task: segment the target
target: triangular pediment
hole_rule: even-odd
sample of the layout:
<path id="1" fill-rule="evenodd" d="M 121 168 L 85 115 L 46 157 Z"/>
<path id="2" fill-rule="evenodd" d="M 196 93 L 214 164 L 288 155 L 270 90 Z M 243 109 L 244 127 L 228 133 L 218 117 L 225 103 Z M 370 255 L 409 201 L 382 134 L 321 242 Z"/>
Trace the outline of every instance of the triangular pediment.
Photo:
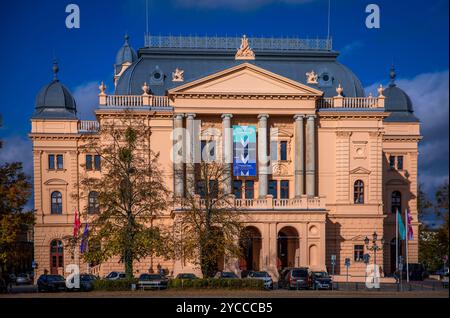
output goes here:
<path id="1" fill-rule="evenodd" d="M 169 91 L 169 96 L 192 95 L 239 95 L 243 96 L 250 95 L 285 96 L 308 96 L 313 97 L 322 96 L 323 92 L 298 82 L 289 79 L 249 63 L 243 63 L 236 66 L 205 77 L 195 81 L 184 84 Z"/>
<path id="2" fill-rule="evenodd" d="M 350 171 L 350 174 L 369 174 L 372 172 L 362 167 L 357 167 L 359 168 L 356 168 Z"/>
<path id="3" fill-rule="evenodd" d="M 65 181 L 61 179 L 50 179 L 43 183 L 46 185 L 67 185 L 69 184 Z"/>

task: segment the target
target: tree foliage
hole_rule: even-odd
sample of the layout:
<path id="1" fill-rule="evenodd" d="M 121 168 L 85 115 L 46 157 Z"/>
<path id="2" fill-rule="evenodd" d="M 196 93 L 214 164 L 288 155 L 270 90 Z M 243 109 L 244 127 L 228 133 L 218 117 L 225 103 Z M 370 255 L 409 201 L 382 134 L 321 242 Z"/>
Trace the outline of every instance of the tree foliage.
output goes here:
<path id="1" fill-rule="evenodd" d="M 217 162 L 203 162 L 195 165 L 196 177 L 186 177 L 186 184 L 188 189 L 197 189 L 194 193 L 188 190 L 185 198 L 180 199 L 180 209 L 176 211 L 175 222 L 175 238 L 178 255 L 182 260 L 187 260 L 200 267 L 204 278 L 214 276 L 224 258 L 238 257 L 241 253 L 241 249 L 239 245 L 239 238 L 243 229 L 243 216 L 235 206 L 234 196 L 225 193 L 222 186 L 225 182 L 229 182 L 225 164 Z"/>
<path id="2" fill-rule="evenodd" d="M 108 121 L 106 119 L 102 125 L 99 137 L 89 142 L 82 148 L 83 152 L 101 155 L 102 168 L 102 176 L 98 178 L 86 176 L 82 178 L 80 187 L 82 190 L 79 196 L 86 202 L 90 191 L 98 192 L 99 212 L 91 216 L 90 230 L 88 238 L 89 245 L 84 257 L 88 262 L 103 262 L 114 256 L 119 256 L 121 261 L 125 264 L 125 271 L 128 277 L 133 277 L 133 262 L 151 255 L 163 255 L 169 252 L 164 249 L 165 230 L 153 226 L 154 219 L 162 213 L 170 203 L 170 196 L 163 179 L 163 172 L 159 164 L 159 154 L 152 151 L 150 145 L 150 130 L 144 119 L 127 112 L 121 120 L 116 119 Z M 87 215 L 90 211 L 83 212 Z"/>
<path id="3" fill-rule="evenodd" d="M 14 247 L 19 233 L 27 226 L 33 224 L 34 220 L 34 216 L 32 212 L 25 213 L 23 210 L 31 194 L 32 185 L 23 171 L 22 164 L 18 162 L 14 163 L 7 163 L 0 166 L 0 265 L 3 268 L 7 262 L 15 258 L 16 254 Z"/>

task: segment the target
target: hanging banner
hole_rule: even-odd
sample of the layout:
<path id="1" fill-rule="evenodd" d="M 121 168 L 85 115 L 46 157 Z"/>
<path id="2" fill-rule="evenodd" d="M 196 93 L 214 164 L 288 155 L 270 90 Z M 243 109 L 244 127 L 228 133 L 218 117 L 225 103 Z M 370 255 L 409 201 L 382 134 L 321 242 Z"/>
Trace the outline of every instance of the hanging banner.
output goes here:
<path id="1" fill-rule="evenodd" d="M 233 126 L 233 147 L 234 151 L 233 162 L 233 170 L 234 176 L 250 176 L 255 177 L 257 173 L 256 168 L 256 126 Z"/>

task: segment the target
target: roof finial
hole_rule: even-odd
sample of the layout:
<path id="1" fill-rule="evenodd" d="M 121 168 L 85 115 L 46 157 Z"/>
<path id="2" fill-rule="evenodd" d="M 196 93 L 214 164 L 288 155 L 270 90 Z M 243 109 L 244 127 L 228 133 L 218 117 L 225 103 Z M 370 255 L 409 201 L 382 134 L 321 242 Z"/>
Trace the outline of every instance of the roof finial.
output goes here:
<path id="1" fill-rule="evenodd" d="M 56 80 L 58 80 L 57 75 L 58 71 L 59 73 L 59 68 L 56 58 L 53 63 L 53 65 L 52 69 L 54 76 L 53 74 L 53 79 Z"/>
<path id="2" fill-rule="evenodd" d="M 124 37 L 125 41 L 125 45 L 129 45 L 128 41 L 129 39 L 129 37 L 128 32 L 126 32 Z"/>
<path id="3" fill-rule="evenodd" d="M 395 81 L 396 77 L 396 73 L 394 64 L 392 64 L 390 71 L 390 85 L 388 86 L 392 87 L 396 86 Z"/>

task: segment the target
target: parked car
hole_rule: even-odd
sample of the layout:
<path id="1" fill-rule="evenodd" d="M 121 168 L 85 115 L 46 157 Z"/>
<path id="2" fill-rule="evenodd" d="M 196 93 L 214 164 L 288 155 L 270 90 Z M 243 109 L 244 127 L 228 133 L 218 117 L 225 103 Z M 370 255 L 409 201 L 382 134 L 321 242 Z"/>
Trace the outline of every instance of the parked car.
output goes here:
<path id="1" fill-rule="evenodd" d="M 66 282 L 64 277 L 60 275 L 45 275 L 45 274 L 40 276 L 37 282 L 38 292 L 47 291 L 66 291 Z"/>
<path id="2" fill-rule="evenodd" d="M 15 282 L 17 286 L 18 285 L 29 285 L 33 282 L 32 281 L 29 275 L 24 273 L 22 273 L 18 275 Z"/>
<path id="3" fill-rule="evenodd" d="M 76 288 L 73 290 L 86 292 L 88 291 L 92 291 L 93 289 L 94 281 L 98 279 L 95 275 L 89 274 L 81 274 L 80 277 L 80 288 Z"/>
<path id="4" fill-rule="evenodd" d="M 12 274 L 9 274 L 9 282 L 11 283 L 15 283 L 17 278 L 15 274 L 14 273 L 10 273 Z"/>
<path id="5" fill-rule="evenodd" d="M 264 282 L 264 287 L 267 289 L 273 289 L 273 282 L 272 278 L 268 272 L 264 271 L 250 271 L 247 276 L 248 279 L 252 279 L 261 280 Z"/>
<path id="6" fill-rule="evenodd" d="M 195 274 L 189 273 L 179 273 L 176 277 L 176 279 L 181 279 L 185 280 L 192 279 L 198 279 L 198 278 Z"/>
<path id="7" fill-rule="evenodd" d="M 310 273 L 310 287 L 315 290 L 324 289 L 332 289 L 332 279 L 327 272 L 323 271 L 314 271 Z"/>
<path id="8" fill-rule="evenodd" d="M 215 278 L 224 279 L 239 279 L 239 277 L 233 272 L 217 272 L 215 276 Z"/>
<path id="9" fill-rule="evenodd" d="M 434 275 L 439 275 L 441 278 L 445 276 L 445 275 L 449 273 L 449 268 L 447 267 L 443 267 L 434 273 L 436 274 Z"/>
<path id="10" fill-rule="evenodd" d="M 168 286 L 168 279 L 165 277 L 159 274 L 141 274 L 138 281 L 137 287 L 141 289 L 166 289 Z"/>
<path id="11" fill-rule="evenodd" d="M 110 273 L 105 277 L 105 279 L 110 280 L 115 280 L 124 279 L 126 278 L 126 274 L 123 272 L 118 272 L 114 271 Z"/>
<path id="12" fill-rule="evenodd" d="M 443 288 L 449 288 L 449 272 L 447 271 L 443 277 L 442 282 Z"/>
<path id="13" fill-rule="evenodd" d="M 423 265 L 424 264 L 416 263 L 409 263 L 408 265 L 409 275 L 409 279 L 413 281 L 421 281 L 429 277 L 429 273 L 428 273 Z M 402 278 L 406 280 L 406 266 L 403 267 Z"/>
<path id="14" fill-rule="evenodd" d="M 288 268 L 283 270 L 280 275 L 279 286 L 280 288 L 295 289 L 308 289 L 310 284 L 309 280 L 310 278 L 308 268 L 304 267 L 298 268 Z"/>

